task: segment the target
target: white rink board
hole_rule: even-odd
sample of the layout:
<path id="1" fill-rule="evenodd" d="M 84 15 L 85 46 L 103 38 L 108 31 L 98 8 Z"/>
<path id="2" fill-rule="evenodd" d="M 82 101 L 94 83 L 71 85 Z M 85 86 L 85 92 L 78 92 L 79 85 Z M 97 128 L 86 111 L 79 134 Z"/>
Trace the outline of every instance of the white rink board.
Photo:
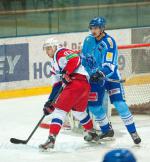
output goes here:
<path id="1" fill-rule="evenodd" d="M 43 46 L 44 40 L 50 37 L 56 37 L 61 43 L 66 45 L 67 48 L 71 48 L 72 49 L 77 50 L 81 48 L 81 44 L 84 39 L 89 33 L 87 32 L 83 32 L 81 33 L 76 33 L 60 34 L 56 34 L 40 36 L 25 37 L 11 38 L 0 39 L 0 45 L 7 45 L 14 44 L 27 43 L 29 46 L 29 80 L 25 80 L 6 82 L 2 82 L 0 85 L 0 90 L 16 89 L 33 87 L 40 86 L 44 86 L 50 84 L 50 80 L 45 76 L 50 73 L 49 72 L 49 65 L 47 65 L 48 57 L 44 54 L 42 46 Z M 131 44 L 131 29 L 119 29 L 121 30 L 116 29 L 118 30 L 106 31 L 113 37 L 114 37 L 118 45 L 122 45 Z M 39 70 L 40 72 L 37 71 Z"/>

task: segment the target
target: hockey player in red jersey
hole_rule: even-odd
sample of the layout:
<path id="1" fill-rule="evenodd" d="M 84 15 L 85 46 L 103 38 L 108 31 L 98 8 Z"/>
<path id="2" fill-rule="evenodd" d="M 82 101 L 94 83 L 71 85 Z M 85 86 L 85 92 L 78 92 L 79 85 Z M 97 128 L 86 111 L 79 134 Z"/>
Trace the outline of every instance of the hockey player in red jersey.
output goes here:
<path id="1" fill-rule="evenodd" d="M 55 141 L 63 123 L 68 112 L 72 110 L 72 112 L 75 118 L 79 120 L 81 124 L 87 133 L 88 136 L 83 137 L 87 141 L 96 140 L 97 136 L 97 135 L 93 129 L 93 124 L 89 114 L 87 114 L 86 110 L 90 88 L 90 86 L 88 82 L 88 74 L 85 70 L 83 66 L 81 64 L 80 56 L 73 51 L 65 48 L 60 48 L 59 46 L 59 42 L 54 38 L 50 38 L 45 42 L 43 47 L 46 52 L 46 54 L 50 57 L 52 69 L 51 72 L 54 82 L 51 95 L 50 95 L 49 99 L 44 106 L 43 110 L 45 115 L 52 113 L 52 118 L 49 131 L 49 135 L 47 140 L 43 145 L 42 143 L 39 147 L 46 150 L 50 148 L 54 148 Z M 62 84 L 66 86 L 64 88 L 62 91 L 59 95 L 55 103 L 53 104 L 52 105 L 52 101 L 54 97 L 57 93 Z M 90 139 L 89 137 L 90 134 Z"/>

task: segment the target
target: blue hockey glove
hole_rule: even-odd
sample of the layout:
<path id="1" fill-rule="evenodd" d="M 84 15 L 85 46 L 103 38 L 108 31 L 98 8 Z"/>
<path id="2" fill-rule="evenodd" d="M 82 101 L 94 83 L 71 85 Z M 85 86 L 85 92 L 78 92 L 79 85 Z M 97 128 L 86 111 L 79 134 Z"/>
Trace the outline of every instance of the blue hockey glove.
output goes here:
<path id="1" fill-rule="evenodd" d="M 105 77 L 104 73 L 100 71 L 95 72 L 97 73 L 92 74 L 90 78 L 90 82 L 98 82 L 102 81 Z"/>

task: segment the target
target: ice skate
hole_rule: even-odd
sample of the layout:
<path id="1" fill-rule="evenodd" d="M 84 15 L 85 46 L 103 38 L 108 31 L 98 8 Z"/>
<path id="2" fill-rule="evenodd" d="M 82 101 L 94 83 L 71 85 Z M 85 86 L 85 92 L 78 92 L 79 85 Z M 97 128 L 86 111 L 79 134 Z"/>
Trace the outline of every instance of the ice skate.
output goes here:
<path id="1" fill-rule="evenodd" d="M 47 140 L 44 144 L 39 145 L 39 148 L 43 150 L 52 149 L 54 148 L 55 141 L 56 137 L 54 136 L 49 136 Z"/>
<path id="2" fill-rule="evenodd" d="M 109 131 L 105 133 L 101 133 L 99 136 L 99 139 L 103 139 L 108 137 L 112 138 L 110 137 L 114 137 L 114 131 L 115 130 L 111 129 Z"/>
<path id="3" fill-rule="evenodd" d="M 94 141 L 98 141 L 99 139 L 99 137 L 97 133 L 96 134 L 96 130 L 92 129 L 94 130 L 88 131 L 87 130 L 85 137 L 84 135 L 84 140 L 88 142 Z"/>
<path id="4" fill-rule="evenodd" d="M 137 144 L 141 143 L 141 139 L 137 133 L 137 132 L 133 133 L 130 134 L 135 144 Z"/>

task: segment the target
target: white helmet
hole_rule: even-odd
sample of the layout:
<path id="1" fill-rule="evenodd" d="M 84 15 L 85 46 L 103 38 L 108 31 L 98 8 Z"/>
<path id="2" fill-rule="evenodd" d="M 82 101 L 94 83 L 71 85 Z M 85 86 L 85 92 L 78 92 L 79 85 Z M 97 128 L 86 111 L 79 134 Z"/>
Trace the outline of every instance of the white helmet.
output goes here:
<path id="1" fill-rule="evenodd" d="M 58 47 L 60 44 L 58 40 L 52 37 L 52 38 L 47 39 L 44 43 L 43 45 L 43 49 L 45 49 L 46 47 L 53 46 L 51 47 L 56 46 Z"/>

